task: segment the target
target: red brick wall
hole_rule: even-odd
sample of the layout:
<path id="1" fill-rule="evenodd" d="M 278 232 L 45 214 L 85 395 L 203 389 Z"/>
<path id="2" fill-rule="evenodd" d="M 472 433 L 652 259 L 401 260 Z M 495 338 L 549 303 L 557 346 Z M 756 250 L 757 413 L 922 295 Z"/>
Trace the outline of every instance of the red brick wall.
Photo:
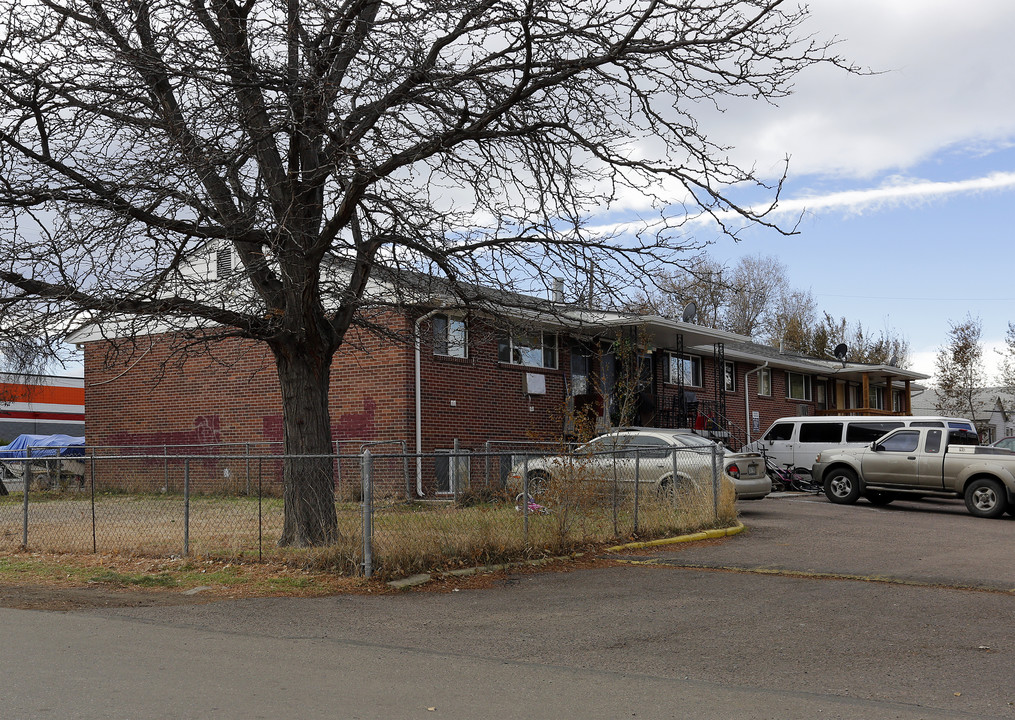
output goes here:
<path id="1" fill-rule="evenodd" d="M 172 339 L 162 335 L 147 352 L 148 339 L 139 340 L 137 353 L 105 366 L 106 343 L 92 342 L 85 345 L 85 393 L 88 445 L 136 446 L 140 445 L 277 442 L 282 440 L 280 397 L 273 358 L 265 346 L 248 341 L 228 340 L 218 344 L 211 355 L 193 355 L 180 362 L 171 357 Z M 422 450 L 451 449 L 456 438 L 463 449 L 480 450 L 487 440 L 558 440 L 564 432 L 565 379 L 569 372 L 570 342 L 562 336 L 558 341 L 558 369 L 524 368 L 497 361 L 497 332 L 477 321 L 470 322 L 468 357 L 463 359 L 435 355 L 429 340 L 432 336 L 429 320 L 421 325 Z M 360 452 L 357 441 L 403 440 L 410 452 L 415 450 L 414 350 L 411 321 L 390 315 L 387 322 L 405 341 L 399 342 L 353 330 L 333 362 L 330 400 L 333 438 L 351 443 L 342 447 L 342 453 Z M 796 414 L 800 403 L 786 398 L 786 374 L 772 368 L 772 396 L 758 397 L 756 373 L 745 388 L 745 373 L 756 365 L 736 361 L 737 389 L 726 396 L 727 416 L 745 430 L 744 393 L 750 393 L 750 409 L 759 411 L 762 433 L 776 418 Z M 717 375 L 710 354 L 702 355 L 704 387 L 695 389 L 701 401 L 712 401 Z M 662 383 L 662 355 L 657 353 L 655 367 L 660 410 L 676 396 L 677 386 Z M 522 380 L 527 372 L 542 374 L 547 386 L 545 395 L 525 395 Z"/>
<path id="2" fill-rule="evenodd" d="M 105 362 L 108 345 L 102 341 L 85 344 L 85 402 L 88 416 L 87 443 L 94 446 L 119 446 L 281 442 L 282 438 L 281 401 L 273 356 L 264 344 L 231 338 L 217 343 L 211 353 L 193 353 L 180 360 L 172 355 L 174 338 L 158 335 L 147 351 L 148 339 L 139 340 L 136 354 Z M 385 342 L 362 332 L 350 331 L 347 343 L 334 358 L 329 399 L 333 439 L 366 441 L 405 437 L 411 418 L 411 404 L 406 397 L 411 385 L 411 346 Z"/>

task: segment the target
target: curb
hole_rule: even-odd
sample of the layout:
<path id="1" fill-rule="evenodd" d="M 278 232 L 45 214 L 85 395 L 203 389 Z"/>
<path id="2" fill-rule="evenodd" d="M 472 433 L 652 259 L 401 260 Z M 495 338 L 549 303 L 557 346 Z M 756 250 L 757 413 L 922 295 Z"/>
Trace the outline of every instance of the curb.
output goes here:
<path id="1" fill-rule="evenodd" d="M 642 549 L 680 543 L 720 538 L 735 535 L 746 529 L 744 525 L 738 521 L 737 525 L 726 528 L 715 529 L 673 537 L 641 542 L 636 542 L 605 548 L 604 552 L 614 553 L 626 550 Z M 538 566 L 552 562 L 582 557 L 585 553 L 577 553 L 572 555 L 558 556 L 454 570 L 435 574 L 439 577 L 449 577 L 474 575 L 485 572 L 492 572 L 525 566 Z M 424 584 L 434 579 L 434 574 L 423 573 L 388 582 L 387 585 L 395 589 L 404 589 Z"/>
<path id="2" fill-rule="evenodd" d="M 466 568 L 432 574 L 428 573 L 419 574 L 388 582 L 387 585 L 395 589 L 403 589 L 420 585 L 430 581 L 435 577 L 456 577 L 474 575 L 487 572 L 494 572 L 518 567 L 531 566 L 535 567 L 557 561 L 570 560 L 584 556 L 584 552 L 569 555 L 548 557 L 507 563 Z"/>
<path id="3" fill-rule="evenodd" d="M 738 522 L 736 526 L 705 531 L 668 538 L 642 542 L 636 542 L 605 548 L 605 552 L 617 552 L 663 546 L 673 544 L 721 538 L 737 534 L 746 529 L 744 525 Z"/>

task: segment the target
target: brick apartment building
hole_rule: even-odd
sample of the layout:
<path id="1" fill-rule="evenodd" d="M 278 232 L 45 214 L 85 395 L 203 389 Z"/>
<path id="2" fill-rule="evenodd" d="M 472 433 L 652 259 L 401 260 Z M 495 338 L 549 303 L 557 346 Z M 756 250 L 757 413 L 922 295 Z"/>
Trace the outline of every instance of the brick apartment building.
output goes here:
<path id="1" fill-rule="evenodd" d="M 692 428 L 736 446 L 760 435 L 776 418 L 801 414 L 906 414 L 910 409 L 911 382 L 927 376 L 890 366 L 874 366 L 791 355 L 732 334 L 668 318 L 570 310 L 526 323 L 524 331 L 501 329 L 485 318 L 429 308 L 413 316 L 388 315 L 386 325 L 402 341 L 351 331 L 333 363 L 330 398 L 333 437 L 342 453 L 358 452 L 362 443 L 399 442 L 410 452 L 480 451 L 489 442 L 559 441 L 573 433 L 576 412 L 598 419 L 600 428 L 619 421 L 616 398 L 631 357 L 638 357 L 631 421 L 643 425 Z M 88 446 L 220 446 L 232 442 L 259 450 L 282 439 L 281 400 L 272 356 L 265 346 L 243 340 L 220 341 L 209 354 L 175 358 L 173 335 L 137 339 L 135 354 L 108 363 L 109 344 L 97 333 L 81 330 L 75 340 L 84 350 Z M 447 470 L 436 469 L 436 478 L 416 478 L 424 494 L 448 489 Z M 619 358 L 615 343 L 627 337 L 638 351 Z"/>

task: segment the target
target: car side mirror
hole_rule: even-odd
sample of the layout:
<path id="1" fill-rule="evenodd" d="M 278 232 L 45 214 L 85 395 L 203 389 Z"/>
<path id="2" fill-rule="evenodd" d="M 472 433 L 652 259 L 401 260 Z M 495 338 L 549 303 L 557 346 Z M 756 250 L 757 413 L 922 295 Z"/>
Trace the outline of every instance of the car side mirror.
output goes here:
<path id="1" fill-rule="evenodd" d="M 877 452 L 882 450 L 883 448 L 882 446 L 878 445 L 877 441 L 872 441 L 871 445 L 870 446 L 871 450 Z"/>

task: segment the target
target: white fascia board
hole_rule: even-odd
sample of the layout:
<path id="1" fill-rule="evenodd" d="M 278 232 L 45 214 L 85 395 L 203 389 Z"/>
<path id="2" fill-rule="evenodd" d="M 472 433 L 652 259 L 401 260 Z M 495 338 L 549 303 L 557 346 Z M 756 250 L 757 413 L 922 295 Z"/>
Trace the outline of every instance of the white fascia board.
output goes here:
<path id="1" fill-rule="evenodd" d="M 785 356 L 773 356 L 753 353 L 725 348 L 724 353 L 725 359 L 753 363 L 760 366 L 766 363 L 772 368 L 793 370 L 813 374 L 824 374 L 830 371 L 817 362 L 811 362 L 803 359 Z M 695 354 L 712 354 L 712 348 L 708 346 L 702 346 L 689 349 L 686 351 Z"/>

